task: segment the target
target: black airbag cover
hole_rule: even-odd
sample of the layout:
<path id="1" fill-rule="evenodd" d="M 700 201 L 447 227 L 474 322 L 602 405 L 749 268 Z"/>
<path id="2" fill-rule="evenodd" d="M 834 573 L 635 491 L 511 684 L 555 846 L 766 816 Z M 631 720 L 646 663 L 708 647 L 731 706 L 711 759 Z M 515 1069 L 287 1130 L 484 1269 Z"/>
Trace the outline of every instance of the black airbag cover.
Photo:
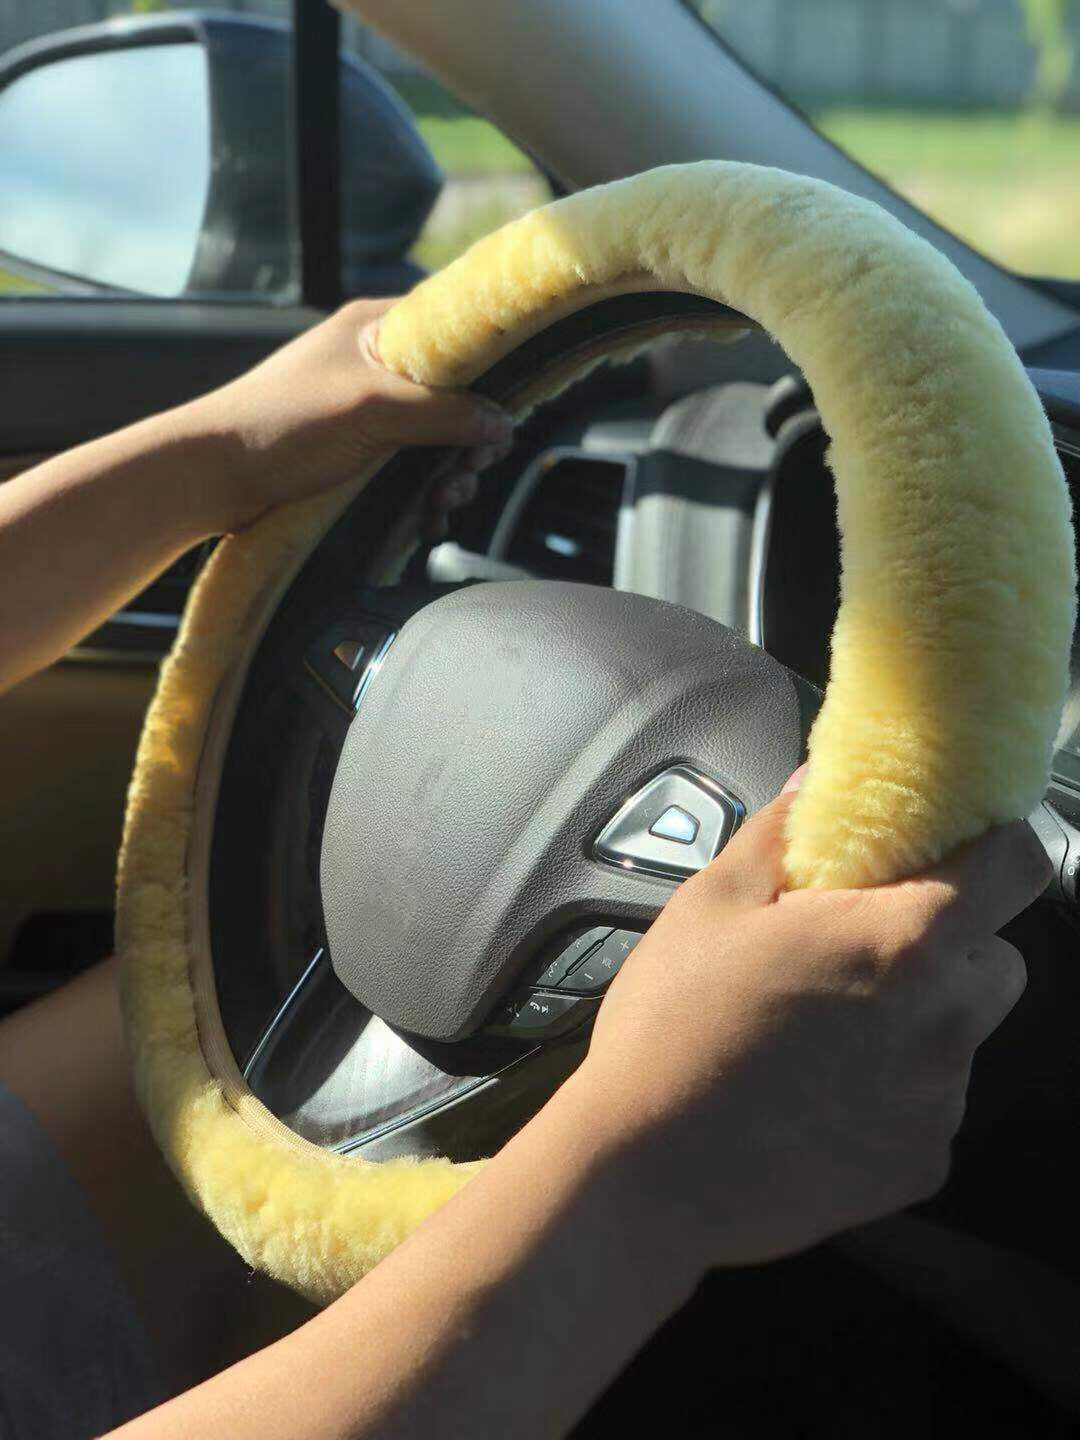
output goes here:
<path id="1" fill-rule="evenodd" d="M 594 860 L 590 852 L 595 835 L 632 791 L 670 763 L 686 762 L 730 788 L 751 812 L 772 798 L 801 758 L 808 718 L 807 693 L 798 680 L 765 653 L 702 615 L 649 598 L 594 587 L 543 582 L 479 584 L 437 601 L 410 618 L 368 690 L 341 753 L 325 824 L 320 875 L 326 928 L 334 969 L 353 994 L 388 1023 L 421 1036 L 449 1042 L 473 1032 L 551 934 L 585 916 L 644 929 L 671 893 L 672 882 L 638 876 Z"/>

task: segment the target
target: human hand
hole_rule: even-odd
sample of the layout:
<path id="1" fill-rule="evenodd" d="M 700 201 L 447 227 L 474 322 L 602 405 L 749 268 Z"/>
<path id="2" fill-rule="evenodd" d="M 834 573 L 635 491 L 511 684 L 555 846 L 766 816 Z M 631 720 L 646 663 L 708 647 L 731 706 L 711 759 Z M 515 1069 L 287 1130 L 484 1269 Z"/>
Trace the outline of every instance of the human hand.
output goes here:
<path id="1" fill-rule="evenodd" d="M 304 498 L 349 479 L 378 456 L 405 445 L 452 446 L 464 452 L 433 488 L 425 521 L 426 538 L 437 539 L 445 529 L 446 513 L 475 495 L 476 473 L 510 449 L 512 420 L 493 403 L 461 391 L 431 389 L 411 383 L 381 366 L 374 346 L 378 320 L 393 301 L 353 301 L 236 380 L 185 407 L 185 421 L 201 435 L 215 437 L 217 462 L 203 468 L 193 482 L 191 505 L 199 512 L 196 528 L 210 535 L 242 528 L 272 506 Z"/>
<path id="2" fill-rule="evenodd" d="M 696 1266 L 758 1263 L 809 1246 L 822 1238 L 929 1197 L 947 1178 L 952 1139 L 962 1119 L 972 1053 L 1013 1007 L 1026 982 L 1022 958 L 994 932 L 1035 899 L 1049 882 L 1049 862 L 1024 822 L 995 828 L 919 878 L 868 890 L 782 892 L 783 830 L 790 792 L 749 822 L 715 862 L 680 888 L 615 978 L 600 1010 L 587 1058 L 570 1083 L 587 1094 L 598 1124 L 598 1141 L 630 1155 L 632 1177 L 666 1236 L 692 1248 Z"/>

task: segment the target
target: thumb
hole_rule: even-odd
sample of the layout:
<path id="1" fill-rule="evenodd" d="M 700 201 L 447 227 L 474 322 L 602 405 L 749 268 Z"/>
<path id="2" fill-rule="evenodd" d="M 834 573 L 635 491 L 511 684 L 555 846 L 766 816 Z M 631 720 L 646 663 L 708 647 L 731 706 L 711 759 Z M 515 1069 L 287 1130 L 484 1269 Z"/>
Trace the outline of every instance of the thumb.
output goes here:
<path id="1" fill-rule="evenodd" d="M 802 765 L 794 772 L 778 796 L 743 825 L 724 849 L 701 874 L 702 881 L 721 889 L 728 902 L 756 906 L 771 903 L 788 885 L 783 862 L 786 849 L 786 830 L 788 814 L 808 767 Z"/>
<path id="2" fill-rule="evenodd" d="M 360 353 L 377 382 L 369 404 L 368 422 L 372 439 L 383 445 L 439 445 L 466 448 L 509 446 L 513 434 L 513 420 L 503 409 L 488 399 L 459 389 L 437 388 L 415 383 L 388 369 L 379 356 L 377 321 L 361 327 L 359 341 Z"/>
<path id="3" fill-rule="evenodd" d="M 386 431 L 378 438 L 397 445 L 440 445 L 467 448 L 501 448 L 509 445 L 513 435 L 513 422 L 510 416 L 493 402 L 461 390 L 426 388 L 394 376 L 397 382 L 386 386 L 372 423 Z"/>

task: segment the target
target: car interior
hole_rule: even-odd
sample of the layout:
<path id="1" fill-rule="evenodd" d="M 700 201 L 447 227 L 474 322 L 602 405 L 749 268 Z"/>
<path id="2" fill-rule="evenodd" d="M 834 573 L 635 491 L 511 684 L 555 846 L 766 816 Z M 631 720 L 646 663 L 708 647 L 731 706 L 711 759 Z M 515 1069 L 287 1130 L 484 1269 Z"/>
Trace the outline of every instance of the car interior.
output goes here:
<path id="1" fill-rule="evenodd" d="M 65 65 L 151 65 L 143 80 L 87 71 L 86 97 L 117 97 L 99 140 L 78 150 L 88 187 L 108 195 L 110 170 L 146 130 L 121 108 L 173 90 L 195 56 L 203 105 L 208 156 L 195 238 L 178 263 L 165 241 L 143 276 L 129 269 L 107 226 L 84 256 L 0 222 L 1 365 L 0 482 L 67 448 L 190 398 L 241 373 L 349 296 L 400 294 L 428 269 L 417 243 L 441 197 L 444 167 L 375 62 L 343 44 L 343 27 L 363 25 L 514 143 L 543 199 L 674 162 L 723 157 L 805 173 L 875 201 L 944 253 L 977 289 L 1019 354 L 1044 406 L 1074 503 L 1080 488 L 1080 280 L 1022 275 L 973 248 L 827 138 L 707 22 L 710 6 L 671 1 L 348 0 L 348 16 L 317 0 L 245 13 L 189 9 L 94 20 L 76 8 L 0 55 L 0 189 L 19 172 L 19 138 L 51 102 L 48 77 Z M 280 1122 L 320 1147 L 365 1159 L 490 1155 L 538 1108 L 585 1052 L 587 1028 L 535 1028 L 506 995 L 468 1045 L 359 1002 L 339 977 L 350 945 L 324 912 L 318 867 L 347 729 L 391 645 L 437 598 L 474 597 L 492 582 L 571 582 L 674 603 L 734 631 L 787 669 L 807 725 L 827 684 L 841 565 L 828 441 L 810 385 L 767 333 L 724 326 L 698 297 L 627 294 L 600 301 L 523 347 L 488 389 L 505 395 L 563 350 L 619 326 L 648 340 L 661 313 L 665 339 L 596 368 L 520 423 L 512 452 L 484 472 L 476 502 L 451 517 L 447 538 L 417 547 L 388 586 L 341 529 L 317 553 L 323 572 L 264 641 L 239 703 L 208 866 L 214 950 L 251 956 L 214 972 L 224 1037 L 248 1087 Z M 1071 1136 L 1080 1101 L 1074 1030 L 1080 999 L 1080 651 L 1045 799 L 1030 819 L 1056 868 L 1050 890 L 1009 928 L 1030 970 L 1026 995 L 978 1055 L 949 1183 L 932 1201 L 788 1261 L 713 1275 L 628 1367 L 575 1433 L 694 1433 L 706 1412 L 736 1432 L 770 1436 L 943 1435 L 967 1425 L 988 1436 L 1069 1436 L 1080 1424 L 1080 1249 Z M 8 866 L 0 897 L 0 1014 L 12 1011 L 112 953 L 115 874 L 127 790 L 144 715 L 211 543 L 186 555 L 58 663 L 0 698 L 0 845 Z M 534 959 L 556 978 L 641 932 L 578 923 Z M 633 849 L 614 821 L 596 843 L 674 883 L 712 857 L 739 818 L 727 794 L 710 795 L 718 828 L 698 865 L 673 870 Z M 416 452 L 403 452 L 365 514 L 389 525 L 395 490 L 429 482 Z M 680 798 L 701 779 L 665 771 L 662 807 L 680 825 Z M 152 194 L 159 177 L 132 161 L 130 195 Z M 120 115 L 123 140 L 104 134 Z"/>

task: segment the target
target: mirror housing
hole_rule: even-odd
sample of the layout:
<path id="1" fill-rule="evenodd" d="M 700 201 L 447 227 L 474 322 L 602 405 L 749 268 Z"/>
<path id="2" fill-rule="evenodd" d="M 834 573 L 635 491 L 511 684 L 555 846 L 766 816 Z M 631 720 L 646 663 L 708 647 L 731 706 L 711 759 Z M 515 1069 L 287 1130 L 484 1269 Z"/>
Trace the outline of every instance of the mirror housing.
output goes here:
<path id="1" fill-rule="evenodd" d="M 48 65 L 77 57 L 189 44 L 199 45 L 206 56 L 209 154 L 205 201 L 187 280 L 179 290 L 158 292 L 194 298 L 295 298 L 299 271 L 298 238 L 293 192 L 289 94 L 291 35 L 286 25 L 256 17 L 194 12 L 176 15 L 151 15 L 81 27 L 19 47 L 0 61 L 0 99 L 17 80 Z M 407 257 L 442 188 L 443 176 L 406 106 L 376 71 L 355 56 L 341 56 L 342 190 L 342 290 L 345 295 L 395 294 L 412 286 L 423 272 Z M 0 253 L 1 265 L 37 282 L 72 293 L 154 293 L 126 283 L 104 282 L 38 263 L 38 256 Z M 154 133 L 132 117 L 131 146 L 154 144 Z M 73 149 L 85 146 L 85 136 L 72 134 Z"/>

